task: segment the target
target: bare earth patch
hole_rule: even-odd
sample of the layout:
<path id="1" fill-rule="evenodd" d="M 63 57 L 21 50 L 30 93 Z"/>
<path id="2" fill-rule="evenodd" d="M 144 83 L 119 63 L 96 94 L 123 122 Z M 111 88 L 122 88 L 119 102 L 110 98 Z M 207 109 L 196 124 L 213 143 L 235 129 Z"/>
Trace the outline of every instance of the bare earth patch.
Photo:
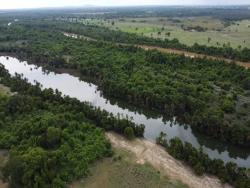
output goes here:
<path id="1" fill-rule="evenodd" d="M 192 188 L 231 188 L 231 186 L 227 184 L 222 184 L 218 178 L 209 175 L 197 176 L 192 170 L 192 169 L 185 165 L 181 162 L 175 159 L 166 152 L 163 148 L 159 146 L 154 143 L 144 139 L 137 139 L 130 141 L 117 134 L 109 132 L 106 135 L 112 144 L 113 147 L 116 148 L 124 149 L 131 152 L 135 154 L 138 163 L 141 164 L 147 162 L 159 171 L 172 179 L 179 180 L 185 184 Z"/>

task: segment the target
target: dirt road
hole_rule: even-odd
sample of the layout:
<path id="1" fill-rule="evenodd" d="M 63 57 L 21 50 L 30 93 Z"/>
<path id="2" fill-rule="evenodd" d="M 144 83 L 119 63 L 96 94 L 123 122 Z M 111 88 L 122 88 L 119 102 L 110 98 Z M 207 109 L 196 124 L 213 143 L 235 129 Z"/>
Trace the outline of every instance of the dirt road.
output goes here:
<path id="1" fill-rule="evenodd" d="M 136 139 L 132 141 L 127 140 L 121 136 L 111 132 L 105 134 L 112 144 L 113 147 L 117 148 L 124 149 L 133 153 L 134 153 L 137 158 L 137 162 L 142 164 L 146 162 L 150 163 L 151 165 L 165 175 L 175 180 L 179 180 L 191 188 L 230 188 L 232 187 L 226 184 L 223 185 L 218 178 L 211 176 L 206 175 L 202 176 L 198 176 L 194 174 L 194 173 L 189 167 L 185 165 L 181 162 L 175 159 L 171 156 L 161 147 L 152 142 L 148 141 L 144 139 Z"/>
<path id="2" fill-rule="evenodd" d="M 145 50 L 154 50 L 154 49 L 164 53 L 168 53 L 173 54 L 183 55 L 187 57 L 194 58 L 203 58 L 205 57 L 209 59 L 218 60 L 224 60 L 224 61 L 229 63 L 234 62 L 237 64 L 246 68 L 250 68 L 250 62 L 248 63 L 244 62 L 236 61 L 230 59 L 219 57 L 212 56 L 201 54 L 190 52 L 182 50 L 178 50 L 174 49 L 164 48 L 154 46 L 140 45 L 136 45 L 139 47 L 144 49 Z"/>
<path id="3" fill-rule="evenodd" d="M 229 63 L 234 62 L 239 65 L 246 68 L 250 68 L 250 62 L 246 62 L 236 61 L 229 59 L 221 57 L 209 56 L 210 55 L 201 54 L 190 52 L 184 50 L 180 50 L 168 48 L 163 48 L 155 46 L 143 45 L 134 45 L 141 48 L 145 50 L 157 50 L 163 53 L 168 53 L 172 54 L 183 55 L 187 57 L 194 58 L 203 58 L 205 57 L 209 59 L 218 60 L 222 60 Z M 77 39 L 83 39 L 89 41 L 97 41 L 96 39 L 72 33 L 68 33 L 64 32 L 63 33 L 65 36 Z M 115 43 L 118 45 L 129 45 L 131 44 L 119 43 Z"/>

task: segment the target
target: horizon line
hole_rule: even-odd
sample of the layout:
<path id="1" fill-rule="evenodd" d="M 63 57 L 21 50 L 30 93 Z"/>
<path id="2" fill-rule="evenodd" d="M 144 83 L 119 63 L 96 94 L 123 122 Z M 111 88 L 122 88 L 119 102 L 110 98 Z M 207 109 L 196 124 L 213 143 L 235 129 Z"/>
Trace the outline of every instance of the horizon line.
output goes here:
<path id="1" fill-rule="evenodd" d="M 18 7 L 12 8 L 0 8 L 1 11 L 18 10 L 29 10 L 48 9 L 61 9 L 80 8 L 113 8 L 132 7 L 155 7 L 159 6 L 170 7 L 223 7 L 242 6 L 250 6 L 250 2 L 249 4 L 229 4 L 225 5 L 219 4 L 190 4 L 182 5 L 178 4 L 174 5 L 157 4 L 139 5 L 91 5 L 93 4 L 88 5 L 70 6 L 57 6 L 31 7 L 24 7 L 16 8 Z M 245 7 L 248 8 L 250 7 Z"/>

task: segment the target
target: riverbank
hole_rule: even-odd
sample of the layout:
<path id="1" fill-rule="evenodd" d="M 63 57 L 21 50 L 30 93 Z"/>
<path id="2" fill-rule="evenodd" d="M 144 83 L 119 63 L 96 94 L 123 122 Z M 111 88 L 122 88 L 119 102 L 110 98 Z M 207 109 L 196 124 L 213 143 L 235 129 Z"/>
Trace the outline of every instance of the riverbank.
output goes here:
<path id="1" fill-rule="evenodd" d="M 116 148 L 124 149 L 131 152 L 135 155 L 137 159 L 137 163 L 141 164 L 148 163 L 165 175 L 173 179 L 178 180 L 186 184 L 190 187 L 195 188 L 230 188 L 231 186 L 227 184 L 222 184 L 218 178 L 209 175 L 199 176 L 195 175 L 192 169 L 185 165 L 181 162 L 175 159 L 166 152 L 163 148 L 159 146 L 154 143 L 144 139 L 136 139 L 132 141 L 127 140 L 121 136 L 117 134 L 108 132 L 110 133 L 106 133 L 107 138 L 109 139 L 115 149 Z"/>
<path id="2" fill-rule="evenodd" d="M 0 57 L 0 61 L 11 74 L 15 76 L 15 71 L 19 74 L 23 74 L 23 78 L 27 78 L 27 82 L 33 83 L 36 81 L 43 85 L 43 88 L 49 88 L 56 89 L 64 95 L 67 95 L 73 98 L 76 98 L 81 101 L 87 102 L 95 107 L 108 111 L 110 113 L 117 114 L 121 117 L 127 117 L 132 120 L 133 123 L 146 125 L 145 126 L 144 138 L 154 141 L 159 136 L 160 132 L 164 132 L 168 134 L 168 139 L 176 137 L 180 138 L 184 142 L 191 143 L 193 147 L 199 148 L 202 147 L 204 152 L 208 154 L 211 159 L 222 159 L 225 163 L 230 162 L 234 162 L 239 166 L 249 168 L 249 150 L 234 147 L 228 144 L 219 143 L 214 140 L 210 139 L 192 131 L 192 129 L 188 126 L 186 127 L 179 124 L 174 120 L 171 122 L 167 121 L 161 116 L 149 117 L 143 113 L 139 113 L 137 110 L 128 108 L 125 106 L 121 106 L 115 101 L 111 101 L 103 95 L 101 91 L 98 90 L 98 86 L 91 83 L 79 80 L 79 77 L 71 75 L 67 73 L 59 74 L 52 72 L 44 74 L 43 69 L 33 64 L 29 64 L 26 62 L 22 62 L 15 58 L 6 59 L 6 57 Z"/>

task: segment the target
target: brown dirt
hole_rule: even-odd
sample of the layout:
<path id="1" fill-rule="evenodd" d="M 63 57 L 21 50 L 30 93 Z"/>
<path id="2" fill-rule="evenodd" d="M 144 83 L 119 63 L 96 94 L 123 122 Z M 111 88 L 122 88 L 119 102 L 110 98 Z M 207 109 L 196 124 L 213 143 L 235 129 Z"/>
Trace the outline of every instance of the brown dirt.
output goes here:
<path id="1" fill-rule="evenodd" d="M 8 188 L 8 184 L 3 182 L 0 178 L 0 188 Z"/>
<path id="2" fill-rule="evenodd" d="M 175 159 L 166 152 L 163 148 L 159 146 L 154 143 L 144 139 L 137 139 L 130 141 L 114 133 L 108 132 L 106 135 L 112 144 L 113 147 L 116 148 L 124 149 L 133 153 L 134 153 L 137 158 L 137 162 L 141 164 L 147 162 L 159 171 L 172 179 L 178 180 L 182 182 L 192 188 L 231 188 L 231 186 L 227 184 L 222 184 L 218 178 L 208 175 L 198 176 L 192 171 L 193 170 L 181 162 Z"/>
<path id="3" fill-rule="evenodd" d="M 224 60 L 226 62 L 230 63 L 235 62 L 237 64 L 246 68 L 249 68 L 250 66 L 250 62 L 245 62 L 235 61 L 230 59 L 218 57 L 205 55 L 203 54 L 199 54 L 182 50 L 179 50 L 167 48 L 163 48 L 154 46 L 142 45 L 136 45 L 139 47 L 145 50 L 154 50 L 154 49 L 164 53 L 168 53 L 173 54 L 183 55 L 187 57 L 196 58 L 205 58 L 205 57 L 209 59 L 218 60 Z"/>

